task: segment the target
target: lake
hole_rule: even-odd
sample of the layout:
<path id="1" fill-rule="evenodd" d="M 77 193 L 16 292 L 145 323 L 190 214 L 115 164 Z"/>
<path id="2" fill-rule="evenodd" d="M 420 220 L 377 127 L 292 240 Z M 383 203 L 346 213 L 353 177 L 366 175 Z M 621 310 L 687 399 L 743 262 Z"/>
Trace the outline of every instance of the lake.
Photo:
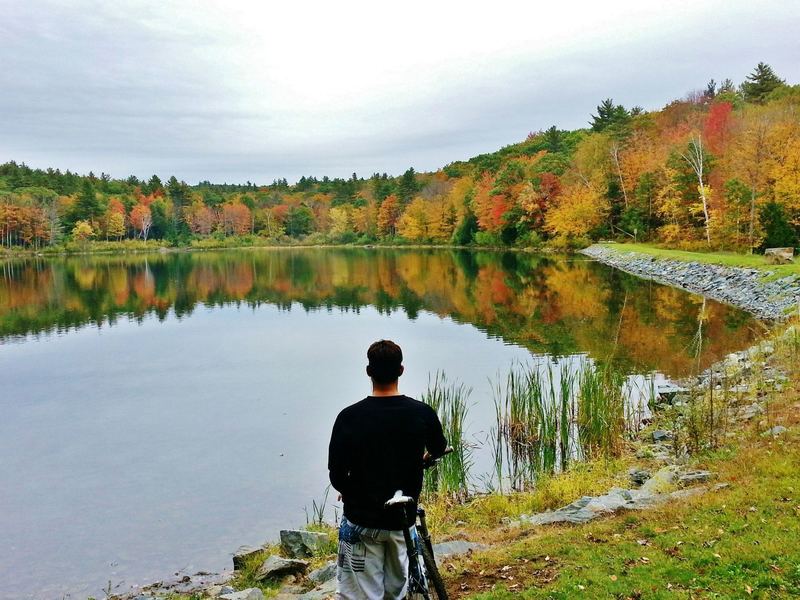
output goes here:
<path id="1" fill-rule="evenodd" d="M 400 391 L 419 397 L 437 369 L 472 388 L 469 433 L 478 444 L 493 422 L 491 382 L 515 361 L 612 358 L 628 372 L 686 376 L 751 343 L 763 329 L 760 323 L 740 310 L 634 277 L 585 259 L 524 253 L 429 250 L 295 248 L 23 260 L 0 263 L 0 574 L 0 599 L 101 597 L 108 580 L 120 591 L 174 574 L 229 568 L 232 550 L 276 538 L 279 529 L 305 524 L 305 508 L 322 499 L 327 482 L 326 455 L 330 427 L 339 410 L 369 393 L 365 353 L 370 342 L 388 337 L 403 346 L 406 368 Z"/>

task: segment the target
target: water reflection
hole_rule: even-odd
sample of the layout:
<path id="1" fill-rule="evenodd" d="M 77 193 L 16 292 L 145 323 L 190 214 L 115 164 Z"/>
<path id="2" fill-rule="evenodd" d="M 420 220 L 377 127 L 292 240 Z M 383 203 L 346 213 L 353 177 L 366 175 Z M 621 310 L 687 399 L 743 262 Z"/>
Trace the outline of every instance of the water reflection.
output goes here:
<path id="1" fill-rule="evenodd" d="M 0 340 L 6 341 L 30 334 L 67 330 L 89 324 L 112 324 L 120 317 L 141 319 L 150 313 L 163 320 L 172 312 L 179 318 L 189 315 L 199 307 L 243 303 L 255 307 L 265 302 L 289 310 L 295 302 L 307 310 L 328 309 L 356 310 L 369 305 L 384 313 L 402 309 L 412 320 L 422 309 L 472 325 L 507 342 L 519 344 L 536 353 L 561 356 L 585 352 L 598 359 L 612 355 L 632 370 L 657 369 L 671 376 L 684 375 L 748 344 L 760 327 L 757 322 L 742 311 L 671 288 L 648 282 L 585 260 L 529 254 L 433 250 L 341 249 L 279 249 L 114 257 L 98 256 L 3 263 L 0 290 Z"/>

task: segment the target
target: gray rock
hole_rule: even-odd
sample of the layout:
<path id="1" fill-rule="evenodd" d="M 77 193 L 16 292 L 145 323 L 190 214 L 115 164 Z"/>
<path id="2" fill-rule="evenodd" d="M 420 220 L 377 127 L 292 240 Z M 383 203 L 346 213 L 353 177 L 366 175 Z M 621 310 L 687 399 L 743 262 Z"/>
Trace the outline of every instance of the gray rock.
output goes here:
<path id="1" fill-rule="evenodd" d="M 651 478 L 651 473 L 646 470 L 635 468 L 629 469 L 629 477 L 632 483 L 636 485 L 641 485 Z"/>
<path id="2" fill-rule="evenodd" d="M 235 592 L 235 589 L 232 587 L 227 585 L 223 585 L 219 593 L 219 595 L 228 594 Z"/>
<path id="3" fill-rule="evenodd" d="M 566 523 L 583 524 L 603 515 L 623 510 L 641 510 L 655 507 L 672 500 L 681 500 L 706 492 L 707 488 L 699 487 L 674 491 L 677 474 L 675 467 L 665 467 L 658 471 L 639 489 L 630 489 L 612 488 L 607 494 L 595 497 L 585 496 L 566 506 L 555 510 L 521 517 L 519 522 L 537 525 L 557 523 Z"/>
<path id="4" fill-rule="evenodd" d="M 672 432 L 665 430 L 655 430 L 652 434 L 652 438 L 654 442 L 661 442 L 671 440 L 673 436 Z"/>
<path id="5" fill-rule="evenodd" d="M 456 556 L 466 554 L 472 551 L 486 549 L 488 546 L 484 544 L 462 540 L 454 540 L 438 543 L 433 545 L 434 557 L 443 557 Z"/>
<path id="6" fill-rule="evenodd" d="M 328 581 L 306 593 L 298 596 L 297 600 L 326 600 L 335 594 L 337 587 L 337 581 L 335 578 Z"/>
<path id="7" fill-rule="evenodd" d="M 791 264 L 794 260 L 794 247 L 777 247 L 775 248 L 766 248 L 763 255 L 769 264 Z"/>
<path id="8" fill-rule="evenodd" d="M 701 470 L 696 470 L 680 474 L 678 477 L 678 482 L 683 488 L 695 484 L 708 482 L 712 478 L 716 476 L 715 474 L 709 471 Z"/>
<path id="9" fill-rule="evenodd" d="M 266 559 L 259 569 L 257 575 L 257 579 L 261 581 L 266 579 L 283 577 L 288 575 L 301 574 L 305 572 L 308 566 L 308 562 L 300 560 L 289 559 L 273 555 Z"/>
<path id="10" fill-rule="evenodd" d="M 676 491 L 669 494 L 665 495 L 665 501 L 677 501 L 686 500 L 703 494 L 707 492 L 708 488 L 704 486 L 697 486 Z"/>
<path id="11" fill-rule="evenodd" d="M 671 404 L 679 397 L 684 397 L 688 394 L 688 390 L 675 384 L 675 383 L 668 381 L 658 385 L 656 391 L 659 401 Z"/>
<path id="12" fill-rule="evenodd" d="M 281 548 L 292 558 L 304 558 L 312 556 L 319 551 L 324 549 L 329 542 L 329 538 L 327 534 L 300 530 L 280 530 Z"/>
<path id="13" fill-rule="evenodd" d="M 668 492 L 674 489 L 677 478 L 677 468 L 672 466 L 668 466 L 660 469 L 641 486 L 640 491 L 645 494 L 660 494 Z"/>
<path id="14" fill-rule="evenodd" d="M 277 593 L 276 598 L 295 598 L 299 595 L 305 593 L 306 589 L 305 587 L 294 583 L 290 583 L 282 586 Z M 293 580 L 293 577 L 288 578 Z"/>
<path id="15" fill-rule="evenodd" d="M 234 570 L 241 570 L 246 564 L 247 560 L 259 553 L 263 552 L 263 548 L 257 548 L 249 546 L 242 546 L 235 551 L 232 559 L 233 561 Z"/>
<path id="16" fill-rule="evenodd" d="M 750 405 L 743 408 L 739 415 L 739 420 L 750 420 L 757 416 L 762 415 L 765 411 L 759 404 L 754 402 Z"/>
<path id="17" fill-rule="evenodd" d="M 336 561 L 332 561 L 308 574 L 308 579 L 317 584 L 321 584 L 328 581 L 336 576 L 336 569 L 337 565 Z"/>
<path id="18" fill-rule="evenodd" d="M 775 437 L 779 436 L 787 431 L 787 428 L 781 425 L 777 425 L 766 431 L 761 436 L 768 437 Z"/>
<path id="19" fill-rule="evenodd" d="M 220 595 L 221 600 L 265 600 L 261 590 L 257 588 L 249 588 L 241 591 Z"/>

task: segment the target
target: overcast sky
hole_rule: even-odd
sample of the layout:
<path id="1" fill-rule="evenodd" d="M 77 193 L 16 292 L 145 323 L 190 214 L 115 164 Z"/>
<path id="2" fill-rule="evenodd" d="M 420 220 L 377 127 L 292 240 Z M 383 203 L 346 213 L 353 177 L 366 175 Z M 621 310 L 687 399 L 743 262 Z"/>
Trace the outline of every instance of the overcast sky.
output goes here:
<path id="1" fill-rule="evenodd" d="M 402 173 L 408 166 L 427 171 L 522 139 L 533 129 L 583 127 L 602 98 L 654 110 L 713 79 L 731 78 L 738 84 L 760 59 L 767 62 L 790 83 L 800 83 L 800 8 L 796 0 L 589 1 L 379 2 L 325 1 L 321 2 L 83 1 L 0 0 L 0 163 L 13 159 L 35 166 L 110 173 L 113 177 L 171 175 L 195 184 L 199 180 L 270 183 L 276 177 L 369 175 L 374 172 Z"/>

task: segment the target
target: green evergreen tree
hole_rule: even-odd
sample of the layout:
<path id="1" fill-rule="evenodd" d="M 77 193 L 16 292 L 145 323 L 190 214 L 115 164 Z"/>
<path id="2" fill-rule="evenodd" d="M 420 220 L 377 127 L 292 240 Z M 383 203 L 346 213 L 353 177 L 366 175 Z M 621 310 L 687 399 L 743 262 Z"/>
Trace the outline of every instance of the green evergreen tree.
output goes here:
<path id="1" fill-rule="evenodd" d="M 759 62 L 753 72 L 746 77 L 746 81 L 741 84 L 742 92 L 746 101 L 756 103 L 763 103 L 771 92 L 777 88 L 785 85 L 784 80 L 780 79 L 771 67 L 767 64 L 763 62 Z"/>
<path id="2" fill-rule="evenodd" d="M 545 144 L 546 148 L 549 152 L 554 153 L 561 151 L 562 147 L 561 133 L 554 124 L 544 132 Z"/>
<path id="3" fill-rule="evenodd" d="M 402 202 L 408 202 L 419 191 L 420 187 L 416 180 L 416 175 L 413 167 L 405 171 L 400 180 L 398 187 L 398 196 Z"/>
<path id="4" fill-rule="evenodd" d="M 478 229 L 478 223 L 475 214 L 470 210 L 468 210 L 461 222 L 455 230 L 453 234 L 453 243 L 457 245 L 468 245 L 473 243 Z"/>
<path id="5" fill-rule="evenodd" d="M 162 183 L 159 177 L 155 173 L 147 183 L 142 189 L 143 193 L 148 194 L 152 194 L 160 189 L 164 189 Z"/>
<path id="6" fill-rule="evenodd" d="M 103 210 L 102 204 L 99 200 L 92 184 L 87 178 L 83 183 L 82 189 L 75 206 L 75 217 L 73 221 L 81 220 L 92 221 L 102 214 Z"/>
<path id="7" fill-rule="evenodd" d="M 149 237 L 154 239 L 173 238 L 175 234 L 174 224 L 167 216 L 167 206 L 164 199 L 158 198 L 150 204 L 152 220 L 152 225 L 149 233 Z"/>
<path id="8" fill-rule="evenodd" d="M 298 237 L 306 234 L 310 232 L 313 224 L 313 214 L 309 208 L 305 206 L 298 206 L 290 209 L 287 215 L 285 226 L 287 234 L 293 237 Z"/>
<path id="9" fill-rule="evenodd" d="M 759 218 L 765 234 L 761 249 L 773 247 L 793 247 L 797 245 L 798 241 L 798 236 L 796 232 L 788 221 L 781 205 L 775 202 L 769 202 L 762 207 L 759 214 Z"/>
<path id="10" fill-rule="evenodd" d="M 619 129 L 627 125 L 630 119 L 630 113 L 621 105 L 615 105 L 612 98 L 608 98 L 597 106 L 597 115 L 591 115 L 592 119 L 591 125 L 592 131 L 601 132 L 611 128 Z"/>
<path id="11" fill-rule="evenodd" d="M 188 185 L 184 182 L 179 182 L 173 174 L 168 181 L 166 188 L 167 194 L 173 206 L 172 217 L 172 225 L 171 229 L 176 233 L 188 233 L 188 227 L 183 218 L 183 209 L 185 205 L 189 203 L 191 191 Z"/>

